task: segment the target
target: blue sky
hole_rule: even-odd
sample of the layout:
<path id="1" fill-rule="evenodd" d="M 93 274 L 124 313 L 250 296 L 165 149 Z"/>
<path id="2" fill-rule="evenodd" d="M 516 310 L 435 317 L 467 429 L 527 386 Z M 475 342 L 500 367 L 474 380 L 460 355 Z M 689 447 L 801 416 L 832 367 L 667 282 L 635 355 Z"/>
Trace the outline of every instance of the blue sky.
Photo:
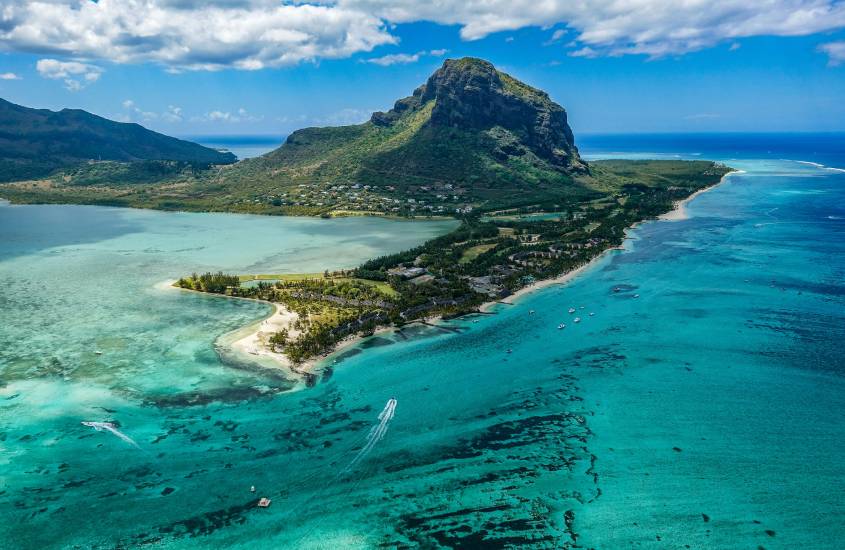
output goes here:
<path id="1" fill-rule="evenodd" d="M 773 14 L 762 14 L 737 2 L 689 2 L 692 11 L 673 9 L 671 3 L 644 1 L 597 3 L 599 14 L 578 12 L 564 3 L 551 2 L 541 14 L 528 1 L 521 11 L 507 11 L 522 0 L 512 0 L 487 14 L 491 2 L 459 1 L 449 18 L 429 13 L 412 3 L 347 0 L 314 6 L 259 0 L 242 0 L 228 5 L 214 0 L 118 0 L 8 3 L 0 2 L 0 97 L 24 105 L 54 109 L 78 107 L 110 118 L 136 122 L 171 135 L 284 135 L 302 126 L 350 124 L 365 121 L 373 110 L 386 110 L 396 98 L 406 96 L 448 57 L 475 56 L 490 60 L 499 68 L 547 92 L 568 111 L 575 133 L 747 131 L 845 131 L 845 7 L 841 1 L 763 0 Z M 127 7 L 146 10 L 143 33 L 124 11 Z M 196 29 L 186 28 L 180 17 L 204 23 Z"/>

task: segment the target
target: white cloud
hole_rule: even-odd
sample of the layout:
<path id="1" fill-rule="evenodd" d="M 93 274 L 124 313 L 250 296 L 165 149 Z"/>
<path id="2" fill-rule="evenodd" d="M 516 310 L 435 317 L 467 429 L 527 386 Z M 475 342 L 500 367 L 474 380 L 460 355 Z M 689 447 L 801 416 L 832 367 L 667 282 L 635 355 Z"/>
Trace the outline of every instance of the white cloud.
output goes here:
<path id="1" fill-rule="evenodd" d="M 461 26 L 461 37 L 467 40 L 476 40 L 501 31 L 511 31 L 527 27 L 547 28 L 560 23 L 577 33 L 577 40 L 584 46 L 589 46 L 598 55 L 643 54 L 654 57 L 684 53 L 709 47 L 724 41 L 759 35 L 799 36 L 845 28 L 845 2 L 833 0 L 686 0 L 682 2 L 662 0 L 543 0 L 443 0 L 436 2 L 420 2 L 416 0 L 337 0 L 337 5 L 352 9 L 361 9 L 395 23 L 426 21 Z"/>
<path id="2" fill-rule="evenodd" d="M 556 29 L 553 33 L 549 39 L 543 44 L 547 46 L 558 42 L 567 32 L 565 29 Z"/>
<path id="3" fill-rule="evenodd" d="M 794 36 L 815 34 L 845 28 L 845 0 L 579 0 L 439 0 L 433 3 L 416 0 L 103 0 L 0 0 L 0 50 L 25 52 L 122 63 L 160 63 L 172 71 L 233 68 L 247 70 L 294 65 L 301 62 L 341 58 L 399 42 L 393 31 L 397 24 L 422 21 L 459 26 L 462 39 L 476 40 L 498 32 L 534 27 L 545 29 L 560 26 L 551 36 L 558 41 L 566 30 L 575 38 L 578 50 L 596 55 L 642 54 L 652 57 L 681 54 L 748 37 L 765 35 Z M 403 63 L 416 54 L 392 54 Z M 81 88 L 85 80 L 71 77 Z"/>
<path id="4" fill-rule="evenodd" d="M 136 63 L 153 62 L 181 70 L 216 70 L 226 68 L 249 70 L 292 65 L 322 58 L 342 58 L 398 41 L 387 30 L 383 20 L 365 11 L 338 6 L 273 0 L 112 0 L 0 0 L 0 50 L 61 54 L 78 58 L 101 59 L 116 63 Z"/>
<path id="5" fill-rule="evenodd" d="M 14 73 L 10 72 L 5 72 L 7 73 L 0 73 L 0 80 L 21 80 L 22 78 L 18 75 Z"/>
<path id="6" fill-rule="evenodd" d="M 839 41 L 837 42 L 832 42 L 820 45 L 818 50 L 828 55 L 829 60 L 828 63 L 831 66 L 838 66 L 845 63 L 845 41 Z"/>
<path id="7" fill-rule="evenodd" d="M 75 92 L 98 80 L 104 70 L 97 66 L 85 63 L 74 61 L 61 61 L 54 59 L 39 59 L 36 64 L 36 68 L 38 72 L 42 77 L 52 79 L 63 80 L 67 89 Z"/>
<path id="8" fill-rule="evenodd" d="M 169 105 L 165 111 L 161 113 L 150 111 L 145 111 L 137 106 L 133 100 L 127 99 L 121 103 L 126 112 L 115 117 L 122 122 L 147 122 L 155 120 L 162 120 L 169 123 L 181 122 L 183 119 L 182 110 L 180 107 Z"/>
<path id="9" fill-rule="evenodd" d="M 182 110 L 180 107 L 169 105 L 166 111 L 162 113 L 161 118 L 167 122 L 175 123 L 183 120 Z"/>
<path id="10" fill-rule="evenodd" d="M 197 122 L 221 122 L 230 123 L 257 122 L 263 120 L 264 116 L 258 115 L 258 116 L 249 114 L 245 108 L 240 108 L 234 112 L 218 110 L 211 111 L 200 117 L 195 117 L 190 120 Z M 178 117 L 181 116 L 181 109 L 179 109 Z"/>
<path id="11" fill-rule="evenodd" d="M 407 54 L 403 53 L 386 55 L 379 57 L 366 59 L 365 62 L 375 64 L 382 66 L 389 66 L 399 64 L 408 64 L 417 62 L 423 56 L 428 55 L 436 57 L 441 57 L 449 51 L 446 49 L 432 49 L 427 52 L 425 51 L 421 51 L 414 54 Z"/>
<path id="12" fill-rule="evenodd" d="M 586 46 L 579 49 L 569 52 L 568 55 L 572 57 L 577 57 L 594 58 L 599 56 L 599 52 L 588 46 Z"/>
<path id="13" fill-rule="evenodd" d="M 410 54 L 391 54 L 376 58 L 367 59 L 366 62 L 383 66 L 389 66 L 397 64 L 407 64 L 417 62 L 420 57 L 420 53 Z"/>

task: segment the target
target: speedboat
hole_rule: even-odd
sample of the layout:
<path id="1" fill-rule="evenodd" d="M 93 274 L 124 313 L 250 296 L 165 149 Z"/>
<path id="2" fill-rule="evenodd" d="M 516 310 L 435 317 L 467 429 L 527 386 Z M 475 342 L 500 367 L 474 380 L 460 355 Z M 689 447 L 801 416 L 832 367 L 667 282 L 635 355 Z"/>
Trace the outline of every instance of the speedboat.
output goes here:
<path id="1" fill-rule="evenodd" d="M 589 315 L 590 316 L 594 316 L 595 314 L 594 312 L 590 312 Z"/>
<path id="2" fill-rule="evenodd" d="M 633 298 L 639 298 L 640 295 L 639 294 L 635 294 L 634 293 Z"/>
<path id="3" fill-rule="evenodd" d="M 578 323 L 582 320 L 581 319 L 580 317 L 576 317 L 573 321 L 573 322 Z"/>
<path id="4" fill-rule="evenodd" d="M 557 328 L 560 329 L 564 329 L 566 325 L 562 323 L 560 324 L 559 324 Z"/>
<path id="5" fill-rule="evenodd" d="M 575 313 L 575 308 L 569 308 L 568 313 L 571 314 Z"/>

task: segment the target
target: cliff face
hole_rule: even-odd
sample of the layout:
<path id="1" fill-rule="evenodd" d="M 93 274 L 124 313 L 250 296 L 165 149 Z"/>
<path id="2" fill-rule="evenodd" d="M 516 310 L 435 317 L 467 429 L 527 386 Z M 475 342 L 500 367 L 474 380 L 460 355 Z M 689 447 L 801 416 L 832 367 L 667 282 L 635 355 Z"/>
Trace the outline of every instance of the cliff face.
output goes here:
<path id="1" fill-rule="evenodd" d="M 434 104 L 428 124 L 434 127 L 446 127 L 482 131 L 498 127 L 508 131 L 517 138 L 517 143 L 507 143 L 498 154 L 517 156 L 526 149 L 553 165 L 572 171 L 582 171 L 587 168 L 579 156 L 565 110 L 550 99 L 547 93 L 529 86 L 498 70 L 489 62 L 471 57 L 447 61 L 412 96 L 397 101 L 393 109 L 387 113 L 374 113 L 372 123 L 383 125 L 392 124 L 409 111 L 417 110 L 432 100 Z"/>

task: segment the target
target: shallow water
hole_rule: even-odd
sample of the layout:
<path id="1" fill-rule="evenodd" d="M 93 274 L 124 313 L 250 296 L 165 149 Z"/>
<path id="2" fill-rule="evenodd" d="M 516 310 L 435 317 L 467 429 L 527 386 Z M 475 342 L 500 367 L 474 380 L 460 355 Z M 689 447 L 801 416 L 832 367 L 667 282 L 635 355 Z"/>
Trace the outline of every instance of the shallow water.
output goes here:
<path id="1" fill-rule="evenodd" d="M 563 547 L 576 541 L 585 547 L 837 548 L 843 536 L 843 364 L 840 345 L 845 339 L 845 174 L 787 160 L 730 160 L 746 172 L 692 201 L 688 221 L 645 223 L 632 232 L 625 251 L 612 254 L 569 285 L 549 288 L 487 315 L 384 334 L 336 355 L 318 386 L 295 393 L 277 393 L 284 383 L 263 373 L 221 365 L 212 345 L 215 336 L 263 314 L 262 306 L 156 289 L 166 272 L 247 266 L 254 270 L 319 271 L 319 259 L 294 238 L 289 248 L 313 259 L 306 269 L 296 254 L 272 255 L 279 243 L 243 226 L 276 220 L 211 215 L 212 222 L 171 230 L 132 219 L 134 215 L 172 216 L 134 211 L 103 222 L 94 208 L 84 216 L 67 216 L 68 230 L 46 239 L 38 228 L 56 227 L 64 206 L 6 243 L 0 274 L 4 283 L 0 356 L 5 384 L 0 393 L 1 454 L 0 537 L 23 548 L 104 547 L 155 542 L 167 548 L 371 548 L 379 545 Z M 141 446 L 140 452 L 112 435 L 81 426 L 80 420 L 112 420 Z M 136 307 L 126 308 L 115 273 L 121 275 Z M 572 323 L 566 308 L 583 306 L 581 323 Z M 258 495 L 273 499 L 270 509 L 255 508 Z M 396 399 L 392 419 L 377 418 Z M 190 246 L 172 242 L 177 235 L 189 235 Z"/>

